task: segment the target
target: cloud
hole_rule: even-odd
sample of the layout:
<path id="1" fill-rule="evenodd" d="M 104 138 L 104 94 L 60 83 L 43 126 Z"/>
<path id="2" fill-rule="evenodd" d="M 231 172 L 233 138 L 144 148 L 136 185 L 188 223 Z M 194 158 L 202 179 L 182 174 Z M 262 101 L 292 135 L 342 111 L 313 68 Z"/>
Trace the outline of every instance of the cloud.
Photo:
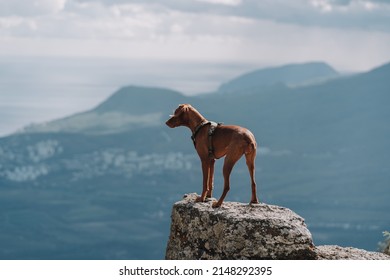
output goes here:
<path id="1" fill-rule="evenodd" d="M 209 3 L 212 4 L 219 4 L 231 6 L 236 6 L 241 4 L 242 2 L 242 0 L 196 0 L 196 1 Z"/>
<path id="2" fill-rule="evenodd" d="M 277 64 L 285 62 L 298 62 L 312 60 L 326 60 L 337 67 L 348 68 L 365 69 L 390 59 L 386 46 L 390 43 L 390 5 L 383 1 L 349 0 L 266 0 L 262 1 L 252 0 L 151 0 L 147 1 L 135 0 L 67 0 L 8 1 L 0 0 L 0 55 L 21 52 L 25 54 L 43 53 L 47 55 L 102 56 L 179 60 L 224 61 L 242 61 L 256 63 L 260 61 L 264 64 Z"/>
<path id="3" fill-rule="evenodd" d="M 161 1 L 155 0 L 146 1 L 135 0 L 131 1 L 119 0 L 50 0 L 28 1 L 29 5 L 21 5 L 22 0 L 10 1 L 0 0 L 0 12 L 0 32 L 7 35 L 72 38 L 120 38 L 125 39 L 134 38 L 168 38 L 174 34 L 182 33 L 188 36 L 197 36 L 201 33 L 205 36 L 224 36 L 231 32 L 230 37 L 238 37 L 237 29 L 245 35 L 249 32 L 244 29 L 251 22 L 263 23 L 268 21 L 285 25 L 301 26 L 305 28 L 317 27 L 337 29 L 356 29 L 390 33 L 390 5 L 384 4 L 380 1 L 346 0 L 300 0 L 296 1 L 278 0 L 266 0 L 262 1 L 248 0 L 194 0 L 190 1 L 174 0 Z"/>
<path id="4" fill-rule="evenodd" d="M 390 33 L 390 4 L 378 1 L 350 0 L 309 0 L 310 5 L 303 16 L 300 18 L 304 19 L 296 22 L 306 25 L 319 26 L 328 28 L 343 29 L 349 30 L 353 29 L 358 30 L 366 30 Z"/>
<path id="5" fill-rule="evenodd" d="M 133 18 L 143 21 L 146 14 L 163 24 L 167 21 L 179 21 L 174 16 L 182 14 L 189 16 L 206 15 L 224 17 L 232 17 L 250 20 L 267 20 L 279 23 L 298 25 L 306 27 L 316 26 L 328 28 L 360 29 L 390 33 L 390 5 L 388 1 L 372 0 L 299 0 L 295 1 L 283 0 L 193 0 L 189 1 L 175 0 L 151 0 L 147 1 L 135 0 L 48 0 L 29 1 L 17 0 L 12 1 L 0 0 L 0 16 L 52 15 L 60 12 L 57 18 L 53 16 L 52 20 L 60 18 L 72 23 L 78 19 L 87 25 L 87 20 L 109 20 L 118 22 L 119 18 L 126 19 L 128 23 Z M 106 22 L 104 25 L 110 28 L 110 24 Z M 166 15 L 170 16 L 172 20 L 168 19 Z M 190 23 L 196 25 L 198 21 Z M 150 17 L 146 21 L 151 21 Z"/>
<path id="6" fill-rule="evenodd" d="M 59 12 L 64 9 L 66 0 L 36 0 L 32 1 L 18 0 L 11 0 L 13 1 L 5 0 L 0 0 L 0 16 L 33 16 L 37 15 L 50 14 Z"/>
<path id="7" fill-rule="evenodd" d="M 295 24 L 306 26 L 316 26 L 332 28 L 364 29 L 377 31 L 390 32 L 390 5 L 389 1 L 381 0 L 298 0 L 294 1 L 286 0 L 196 0 L 189 1 L 175 0 L 151 0 L 147 1 L 135 0 L 130 1 L 120 0 L 77 0 L 78 3 L 100 3 L 107 6 L 125 5 L 125 3 L 138 4 L 149 8 L 154 7 L 155 11 L 159 10 L 182 12 L 192 14 L 207 14 L 247 18 L 259 20 L 269 20 L 282 23 Z"/>
<path id="8" fill-rule="evenodd" d="M 35 20 L 30 18 L 25 18 L 16 16 L 12 16 L 10 17 L 0 18 L 0 43 L 1 41 L 1 36 L 20 37 L 31 37 L 33 33 L 38 29 L 37 24 Z"/>

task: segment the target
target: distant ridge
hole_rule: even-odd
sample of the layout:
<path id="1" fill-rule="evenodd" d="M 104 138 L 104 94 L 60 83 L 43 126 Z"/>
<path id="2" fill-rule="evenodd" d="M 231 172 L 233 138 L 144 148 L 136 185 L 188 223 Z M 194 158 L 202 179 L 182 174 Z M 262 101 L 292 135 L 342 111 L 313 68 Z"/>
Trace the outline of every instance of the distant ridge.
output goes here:
<path id="1" fill-rule="evenodd" d="M 339 73 L 326 63 L 320 62 L 310 62 L 312 63 L 292 64 L 276 67 L 260 69 L 244 74 L 221 85 L 218 90 L 220 92 L 229 92 L 227 93 L 242 91 L 250 91 L 256 88 L 263 87 L 268 87 L 280 85 L 288 86 L 305 84 L 337 77 Z"/>
<path id="2" fill-rule="evenodd" d="M 105 101 L 96 107 L 94 111 L 98 113 L 102 113 L 112 111 L 134 114 L 154 113 L 158 111 L 164 112 L 168 108 L 172 107 L 172 104 L 177 105 L 177 100 L 183 98 L 183 93 L 165 88 L 153 87 L 127 86 L 122 88 L 121 88 L 112 95 Z"/>
<path id="3" fill-rule="evenodd" d="M 179 92 L 168 89 L 152 87 L 126 86 L 113 93 L 109 98 L 92 110 L 70 116 L 62 119 L 40 124 L 34 124 L 24 128 L 23 132 L 35 133 L 50 132 L 57 132 L 78 133 L 98 135 L 124 132 L 144 127 L 150 127 L 162 125 L 162 116 L 167 114 L 167 108 L 175 108 L 179 102 L 183 102 L 185 97 Z"/>
<path id="4" fill-rule="evenodd" d="M 362 79 L 378 79 L 379 81 L 383 80 L 381 79 L 388 80 L 390 76 L 390 63 L 386 63 L 369 71 L 365 73 L 362 73 L 357 76 L 362 77 L 364 78 Z"/>

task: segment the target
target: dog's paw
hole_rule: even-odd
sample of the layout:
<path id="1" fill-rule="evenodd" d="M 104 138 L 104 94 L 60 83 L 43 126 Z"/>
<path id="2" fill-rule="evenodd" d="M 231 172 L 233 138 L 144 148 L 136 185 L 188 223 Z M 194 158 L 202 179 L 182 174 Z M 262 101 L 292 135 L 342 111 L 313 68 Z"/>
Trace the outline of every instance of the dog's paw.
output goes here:
<path id="1" fill-rule="evenodd" d="M 198 196 L 195 200 L 195 202 L 204 202 L 204 201 L 201 196 Z"/>
<path id="2" fill-rule="evenodd" d="M 220 203 L 219 205 L 218 201 L 212 203 L 212 208 L 219 208 L 220 207 Z"/>

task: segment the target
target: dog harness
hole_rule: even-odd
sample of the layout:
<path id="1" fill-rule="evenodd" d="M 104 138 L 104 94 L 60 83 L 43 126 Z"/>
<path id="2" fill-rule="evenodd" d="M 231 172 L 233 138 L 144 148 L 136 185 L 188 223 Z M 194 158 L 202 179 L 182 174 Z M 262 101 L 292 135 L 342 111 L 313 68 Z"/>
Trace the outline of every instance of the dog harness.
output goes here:
<path id="1" fill-rule="evenodd" d="M 208 149 L 209 157 L 211 158 L 215 158 L 214 153 L 214 148 L 212 142 L 212 137 L 217 127 L 223 123 L 218 123 L 211 121 L 204 121 L 195 128 L 194 132 L 191 137 L 192 140 L 195 148 L 196 148 L 196 136 L 200 130 L 200 129 L 206 125 L 211 125 L 209 126 L 208 135 Z"/>

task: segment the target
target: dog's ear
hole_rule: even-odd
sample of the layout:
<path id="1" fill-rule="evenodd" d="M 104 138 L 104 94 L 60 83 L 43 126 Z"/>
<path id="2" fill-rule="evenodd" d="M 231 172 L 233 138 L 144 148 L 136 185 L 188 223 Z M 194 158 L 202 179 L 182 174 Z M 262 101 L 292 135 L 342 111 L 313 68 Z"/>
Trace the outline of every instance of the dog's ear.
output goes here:
<path id="1" fill-rule="evenodd" d="M 183 111 L 186 112 L 190 110 L 191 105 L 187 104 L 184 104 Z"/>
<path id="2" fill-rule="evenodd" d="M 184 112 L 186 112 L 190 110 L 191 106 L 190 104 L 180 104 L 176 111 L 175 110 L 175 115 L 178 115 Z"/>

